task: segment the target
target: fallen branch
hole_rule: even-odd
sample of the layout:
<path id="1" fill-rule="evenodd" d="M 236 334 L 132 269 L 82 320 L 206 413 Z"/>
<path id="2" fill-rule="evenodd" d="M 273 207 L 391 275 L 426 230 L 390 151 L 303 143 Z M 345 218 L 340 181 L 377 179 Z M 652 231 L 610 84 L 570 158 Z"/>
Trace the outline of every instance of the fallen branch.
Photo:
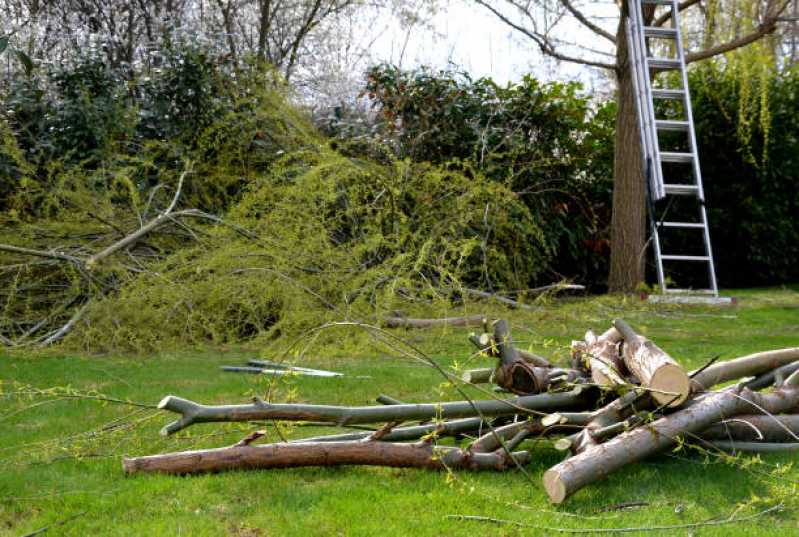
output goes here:
<path id="1" fill-rule="evenodd" d="M 799 347 L 788 348 L 768 351 L 751 354 L 730 360 L 715 363 L 700 373 L 692 376 L 695 390 L 707 389 L 715 385 L 749 376 L 759 375 L 799 360 Z"/>
<path id="2" fill-rule="evenodd" d="M 782 509 L 783 505 L 779 504 L 749 516 L 739 517 L 730 516 L 729 518 L 720 520 L 711 520 L 703 522 L 669 525 L 610 528 L 579 528 L 575 529 L 541 526 L 509 520 L 473 515 L 447 515 L 447 519 L 482 522 L 496 524 L 512 525 L 517 527 L 535 529 L 539 531 L 572 534 L 632 533 L 645 532 L 669 531 L 710 526 L 718 526 L 754 520 L 768 514 Z"/>
<path id="3" fill-rule="evenodd" d="M 681 436 L 692 433 L 699 433 L 719 421 L 757 408 L 772 414 L 776 414 L 796 408 L 799 404 L 799 371 L 787 379 L 782 387 L 770 393 L 757 393 L 737 385 L 719 392 L 706 393 L 695 399 L 685 408 L 648 424 L 623 433 L 604 443 L 592 446 L 548 470 L 543 477 L 544 487 L 553 503 L 561 503 L 569 496 L 581 488 L 629 464 L 640 460 L 675 445 Z"/>
<path id="4" fill-rule="evenodd" d="M 142 473 L 192 474 L 230 470 L 260 468 L 264 469 L 315 466 L 367 465 L 437 469 L 504 470 L 530 461 L 530 453 L 525 451 L 513 453 L 511 458 L 502 449 L 491 453 L 475 453 L 459 448 L 435 446 L 427 442 L 421 442 L 410 444 L 373 441 L 351 441 L 347 442 L 319 442 L 283 443 L 264 445 L 239 445 L 223 448 L 199 450 L 123 459 L 123 469 L 127 474 Z"/>
<path id="5" fill-rule="evenodd" d="M 615 328 L 620 332 L 624 339 L 622 347 L 622 356 L 625 364 L 630 372 L 639 380 L 641 385 L 651 392 L 652 397 L 660 404 L 672 407 L 680 406 L 691 395 L 691 383 L 689 377 L 678 363 L 650 340 L 635 333 L 629 325 L 620 319 L 616 319 L 614 323 Z"/>
<path id="6" fill-rule="evenodd" d="M 432 319 L 409 318 L 400 316 L 388 316 L 384 318 L 384 323 L 387 328 L 427 328 L 439 326 L 465 327 L 478 326 L 482 326 L 486 317 L 479 315 L 473 315 L 473 316 Z"/>
<path id="7" fill-rule="evenodd" d="M 299 404 L 272 404 L 256 399 L 252 404 L 207 406 L 174 396 L 166 396 L 157 407 L 183 415 L 180 419 L 163 427 L 161 434 L 170 435 L 195 423 L 270 420 L 319 421 L 346 425 L 394 421 L 427 420 L 435 418 L 445 419 L 471 417 L 478 413 L 489 417 L 505 415 L 520 414 L 567 408 L 583 408 L 588 405 L 591 398 L 587 390 L 578 387 L 568 392 L 547 393 L 502 400 L 463 401 L 429 404 L 413 404 L 355 407 Z"/>

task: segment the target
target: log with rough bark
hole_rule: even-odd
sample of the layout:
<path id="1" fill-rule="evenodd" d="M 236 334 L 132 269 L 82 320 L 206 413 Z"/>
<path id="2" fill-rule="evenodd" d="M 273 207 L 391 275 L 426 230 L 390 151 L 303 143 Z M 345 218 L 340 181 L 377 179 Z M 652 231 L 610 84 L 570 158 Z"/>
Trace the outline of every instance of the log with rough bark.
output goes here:
<path id="1" fill-rule="evenodd" d="M 501 449 L 490 453 L 474 452 L 467 449 L 436 446 L 426 442 L 408 443 L 399 443 L 372 441 L 282 443 L 263 445 L 239 445 L 223 448 L 189 451 L 123 459 L 123 468 L 126 473 L 147 473 L 192 474 L 240 469 L 301 467 L 308 466 L 370 465 L 435 469 L 503 470 L 527 463 L 532 458 L 528 451 L 514 452 L 511 456 Z"/>
<path id="2" fill-rule="evenodd" d="M 478 326 L 482 326 L 486 317 L 482 315 L 477 315 L 462 317 L 455 317 L 430 319 L 410 318 L 399 315 L 393 315 L 384 317 L 384 325 L 389 328 L 427 328 L 439 326 L 467 327 Z"/>
<path id="3" fill-rule="evenodd" d="M 195 423 L 247 421 L 272 419 L 279 420 L 312 421 L 335 423 L 341 425 L 420 420 L 458 418 L 479 416 L 490 417 L 506 415 L 537 413 L 559 409 L 577 409 L 589 407 L 594 397 L 590 390 L 579 386 L 569 391 L 538 394 L 507 399 L 464 401 L 427 404 L 410 404 L 354 407 L 304 404 L 273 404 L 257 399 L 252 404 L 238 405 L 203 405 L 175 396 L 167 396 L 159 403 L 158 408 L 181 414 L 181 418 L 165 426 L 161 432 L 165 435 L 173 434 Z"/>
<path id="4" fill-rule="evenodd" d="M 799 404 L 799 372 L 794 372 L 780 388 L 768 393 L 754 392 L 740 385 L 731 387 L 718 392 L 708 392 L 697 397 L 685 408 L 647 424 L 625 432 L 606 442 L 592 446 L 560 463 L 547 471 L 543 478 L 544 487 L 553 503 L 560 503 L 584 486 L 596 481 L 625 466 L 643 459 L 677 444 L 678 439 L 686 435 L 699 433 L 717 422 L 740 414 L 758 411 L 777 414 L 796 408 Z"/>
<path id="5" fill-rule="evenodd" d="M 653 398 L 657 403 L 671 407 L 678 407 L 691 395 L 691 380 L 680 365 L 671 357 L 650 340 L 637 334 L 628 324 L 618 318 L 614 323 L 614 327 L 623 335 L 622 353 L 623 361 L 631 373 L 639 380 L 641 385 L 650 391 Z"/>
<path id="6" fill-rule="evenodd" d="M 716 424 L 701 432 L 700 438 L 706 440 L 730 440 L 746 442 L 752 441 L 771 442 L 799 442 L 799 415 L 795 414 L 767 415 L 754 415 L 739 415 Z"/>
<path id="7" fill-rule="evenodd" d="M 692 379 L 695 390 L 700 391 L 715 385 L 749 376 L 759 375 L 799 360 L 799 347 L 793 347 L 756 353 L 725 361 L 717 362 L 694 375 Z"/>
<path id="8" fill-rule="evenodd" d="M 578 378 L 579 373 L 574 371 L 535 366 L 522 359 L 519 352 L 514 346 L 507 321 L 503 320 L 496 320 L 493 326 L 492 348 L 494 349 L 499 361 L 498 365 L 493 374 L 493 382 L 499 386 L 517 394 L 531 394 L 542 393 L 548 390 L 550 386 L 556 383 L 565 381 L 572 382 Z"/>

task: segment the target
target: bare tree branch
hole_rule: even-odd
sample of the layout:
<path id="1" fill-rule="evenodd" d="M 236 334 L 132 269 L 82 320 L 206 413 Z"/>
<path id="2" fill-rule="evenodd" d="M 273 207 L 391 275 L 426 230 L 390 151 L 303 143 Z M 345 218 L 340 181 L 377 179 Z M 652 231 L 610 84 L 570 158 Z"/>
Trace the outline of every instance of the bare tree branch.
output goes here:
<path id="1" fill-rule="evenodd" d="M 672 16 L 672 12 L 668 9 L 664 14 L 659 17 L 652 22 L 652 26 L 662 26 L 666 22 L 670 20 Z M 678 4 L 678 13 L 694 5 L 701 3 L 701 0 L 685 0 Z"/>
<path id="2" fill-rule="evenodd" d="M 475 0 L 478 4 L 483 6 L 491 12 L 507 25 L 525 35 L 534 41 L 538 46 L 542 53 L 558 60 L 594 67 L 612 70 L 616 69 L 615 65 L 603 62 L 593 61 L 564 54 L 557 51 L 552 45 L 549 39 L 544 35 L 533 31 L 512 21 L 498 10 L 489 4 L 484 0 Z"/>
<path id="3" fill-rule="evenodd" d="M 589 29 L 598 35 L 608 40 L 615 45 L 617 41 L 616 36 L 608 32 L 592 22 L 568 0 L 560 0 L 561 4 L 580 22 Z M 688 0 L 691 1 L 700 1 L 698 0 Z"/>

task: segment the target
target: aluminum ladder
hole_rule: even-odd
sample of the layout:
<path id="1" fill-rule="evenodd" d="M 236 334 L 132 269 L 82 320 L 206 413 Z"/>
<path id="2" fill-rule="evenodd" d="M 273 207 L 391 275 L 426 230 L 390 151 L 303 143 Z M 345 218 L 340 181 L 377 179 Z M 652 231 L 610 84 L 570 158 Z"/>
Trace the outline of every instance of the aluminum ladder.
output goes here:
<path id="1" fill-rule="evenodd" d="M 664 295 L 683 295 L 687 299 L 671 301 L 703 302 L 692 298 L 705 297 L 710 303 L 719 296 L 704 200 L 704 194 L 688 85 L 677 0 L 628 0 L 628 8 L 626 30 L 635 95 L 637 116 L 642 148 L 642 161 L 646 170 L 650 213 L 658 281 Z M 670 264 L 683 262 L 707 264 L 708 288 L 669 288 L 663 262 Z M 671 196 L 696 197 L 699 207 L 698 221 L 687 222 L 659 220 L 654 212 L 655 203 Z M 665 234 L 674 229 L 692 230 L 701 235 L 704 255 L 681 255 L 675 252 L 663 253 L 662 244 Z M 663 6 L 670 11 L 671 27 L 645 26 L 643 11 L 645 6 Z M 655 100 L 681 101 L 685 117 L 680 120 L 655 118 Z M 688 152 L 661 151 L 659 135 L 664 132 L 677 132 L 687 136 Z M 690 165 L 690 182 L 666 182 L 663 163 Z M 681 86 L 672 88 L 653 88 L 654 72 L 678 70 Z M 655 39 L 672 46 L 673 57 L 656 57 L 651 54 Z"/>

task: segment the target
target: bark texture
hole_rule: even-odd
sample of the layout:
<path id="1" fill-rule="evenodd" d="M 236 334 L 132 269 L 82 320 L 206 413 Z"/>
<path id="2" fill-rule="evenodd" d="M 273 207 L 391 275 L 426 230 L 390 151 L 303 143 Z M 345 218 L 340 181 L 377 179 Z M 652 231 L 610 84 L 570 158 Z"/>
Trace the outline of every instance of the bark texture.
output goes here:
<path id="1" fill-rule="evenodd" d="M 615 73 L 618 91 L 614 156 L 614 182 L 612 207 L 610 271 L 608 283 L 610 292 L 631 293 L 644 281 L 644 249 L 646 233 L 645 188 L 641 158 L 641 149 L 634 97 L 634 90 L 629 64 L 629 54 L 626 37 L 626 17 L 621 16 L 617 36 L 617 64 Z"/>
<path id="2" fill-rule="evenodd" d="M 623 433 L 604 443 L 595 445 L 549 469 L 543 476 L 544 487 L 553 503 L 562 503 L 569 496 L 584 486 L 594 482 L 631 463 L 640 461 L 656 453 L 676 445 L 677 439 L 689 433 L 699 433 L 719 421 L 753 410 L 757 406 L 773 414 L 781 413 L 799 406 L 799 373 L 795 373 L 788 379 L 783 387 L 770 393 L 756 393 L 745 388 L 733 387 L 720 392 L 706 393 L 693 400 L 686 408 L 648 424 Z"/>
<path id="3" fill-rule="evenodd" d="M 193 474 L 242 469 L 266 469 L 315 466 L 367 465 L 437 469 L 505 470 L 530 461 L 530 452 L 515 452 L 512 458 L 503 451 L 480 453 L 458 448 L 434 446 L 424 442 L 409 444 L 384 442 L 353 441 L 349 442 L 282 443 L 263 445 L 239 445 L 223 448 L 198 450 L 123 459 L 123 469 L 127 474 L 142 473 Z"/>

